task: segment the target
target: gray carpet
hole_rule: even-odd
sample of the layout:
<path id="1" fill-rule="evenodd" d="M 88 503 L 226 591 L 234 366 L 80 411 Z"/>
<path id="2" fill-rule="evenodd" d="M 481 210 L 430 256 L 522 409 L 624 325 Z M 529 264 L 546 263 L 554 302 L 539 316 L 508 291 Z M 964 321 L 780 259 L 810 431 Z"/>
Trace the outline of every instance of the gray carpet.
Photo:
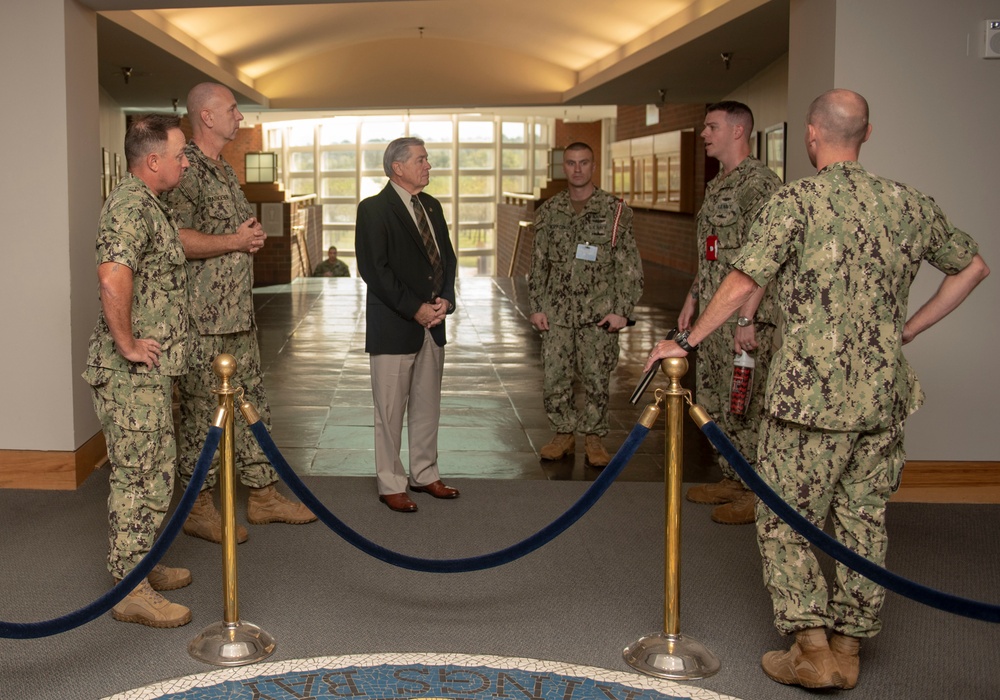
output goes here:
<path id="1" fill-rule="evenodd" d="M 467 574 L 434 575 L 396 569 L 360 553 L 320 524 L 249 526 L 251 540 L 238 548 L 240 618 L 262 626 L 277 639 L 277 652 L 268 661 L 319 656 L 387 652 L 449 652 L 537 658 L 628 671 L 620 650 L 643 635 L 663 629 L 663 486 L 655 483 L 616 483 L 590 513 L 555 542 L 506 567 Z M 77 630 L 41 640 L 0 640 L 0 698 L 93 699 L 163 680 L 213 670 L 188 656 L 187 644 L 202 628 L 222 618 L 220 547 L 181 535 L 164 561 L 192 568 L 194 584 L 169 596 L 193 609 L 194 622 L 176 630 L 156 630 L 103 617 Z M 688 683 L 748 700 L 799 698 L 811 693 L 774 684 L 758 669 L 761 653 L 788 645 L 773 629 L 752 528 L 711 524 L 707 507 L 684 504 L 681 631 L 704 642 L 722 660 L 722 670 L 712 678 Z M 111 582 L 105 570 L 107 475 L 99 470 L 76 492 L 0 491 L 0 620 L 22 622 L 48 619 L 80 607 L 103 593 Z M 376 502 L 373 478 L 309 476 L 307 483 L 330 509 L 365 536 L 398 551 L 426 557 L 462 557 L 506 547 L 542 527 L 575 501 L 588 485 L 582 482 L 471 479 L 451 481 L 464 492 L 460 500 L 445 502 L 418 493 L 419 514 L 394 514 Z M 884 611 L 885 631 L 862 649 L 862 675 L 851 699 L 992 698 L 1000 696 L 1000 631 L 993 625 L 951 616 L 891 594 Z M 898 573 L 956 594 L 998 603 L 1000 506 L 891 504 L 889 566 Z M 240 519 L 246 493 L 239 491 Z"/>

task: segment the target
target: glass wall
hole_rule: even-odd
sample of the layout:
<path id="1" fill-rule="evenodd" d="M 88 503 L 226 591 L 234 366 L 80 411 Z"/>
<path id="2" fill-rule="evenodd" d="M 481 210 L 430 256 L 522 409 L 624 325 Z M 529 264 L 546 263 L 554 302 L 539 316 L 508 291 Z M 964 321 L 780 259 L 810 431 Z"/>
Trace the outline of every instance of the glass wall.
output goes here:
<path id="1" fill-rule="evenodd" d="M 289 195 L 316 194 L 323 209 L 324 248 L 335 244 L 341 257 L 354 267 L 354 230 L 358 201 L 378 193 L 388 183 L 381 163 L 386 144 L 397 137 L 412 136 L 424 139 L 432 167 L 430 182 L 425 191 L 440 200 L 458 258 L 460 276 L 494 275 L 496 271 L 496 210 L 503 192 L 525 193 L 545 185 L 553 122 L 552 118 L 446 114 L 442 115 L 340 116 L 325 119 L 278 122 L 264 125 L 264 148 L 279 154 L 279 177 Z"/>

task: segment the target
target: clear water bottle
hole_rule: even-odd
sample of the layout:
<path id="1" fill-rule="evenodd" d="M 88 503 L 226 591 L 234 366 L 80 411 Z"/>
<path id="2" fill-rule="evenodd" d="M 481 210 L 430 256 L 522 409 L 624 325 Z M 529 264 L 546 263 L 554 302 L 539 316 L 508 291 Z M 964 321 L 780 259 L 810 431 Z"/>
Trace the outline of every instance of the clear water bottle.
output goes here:
<path id="1" fill-rule="evenodd" d="M 740 355 L 735 356 L 734 363 L 730 399 L 730 414 L 744 415 L 749 405 L 751 395 L 755 362 L 752 356 L 743 351 Z"/>

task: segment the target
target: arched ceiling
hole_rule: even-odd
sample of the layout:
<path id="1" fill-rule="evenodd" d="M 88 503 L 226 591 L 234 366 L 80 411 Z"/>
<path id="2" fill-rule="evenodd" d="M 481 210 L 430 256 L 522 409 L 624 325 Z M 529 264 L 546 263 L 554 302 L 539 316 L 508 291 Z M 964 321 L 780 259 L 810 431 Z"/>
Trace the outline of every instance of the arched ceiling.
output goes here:
<path id="1" fill-rule="evenodd" d="M 664 99 L 671 102 L 708 102 L 721 98 L 787 52 L 788 0 L 365 0 L 304 3 L 274 0 L 80 0 L 98 12 L 99 81 L 112 98 L 127 110 L 169 110 L 177 98 L 182 109 L 187 90 L 198 81 L 215 80 L 231 87 L 243 105 L 264 110 L 342 110 L 648 104 Z M 127 82 L 122 68 L 131 68 Z"/>

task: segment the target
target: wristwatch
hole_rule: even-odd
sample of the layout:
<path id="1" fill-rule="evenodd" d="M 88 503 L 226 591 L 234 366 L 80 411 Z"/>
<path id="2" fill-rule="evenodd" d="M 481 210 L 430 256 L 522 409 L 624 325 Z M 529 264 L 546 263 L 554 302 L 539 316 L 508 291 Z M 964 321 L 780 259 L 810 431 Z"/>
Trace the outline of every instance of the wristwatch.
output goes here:
<path id="1" fill-rule="evenodd" d="M 740 327 L 745 327 L 749 326 L 753 324 L 753 319 L 742 316 L 737 317 L 737 325 Z"/>
<path id="2" fill-rule="evenodd" d="M 690 332 L 689 330 L 685 330 L 678 333 L 672 338 L 685 352 L 692 353 L 697 350 L 697 346 L 693 346 L 687 343 L 687 338 Z"/>

